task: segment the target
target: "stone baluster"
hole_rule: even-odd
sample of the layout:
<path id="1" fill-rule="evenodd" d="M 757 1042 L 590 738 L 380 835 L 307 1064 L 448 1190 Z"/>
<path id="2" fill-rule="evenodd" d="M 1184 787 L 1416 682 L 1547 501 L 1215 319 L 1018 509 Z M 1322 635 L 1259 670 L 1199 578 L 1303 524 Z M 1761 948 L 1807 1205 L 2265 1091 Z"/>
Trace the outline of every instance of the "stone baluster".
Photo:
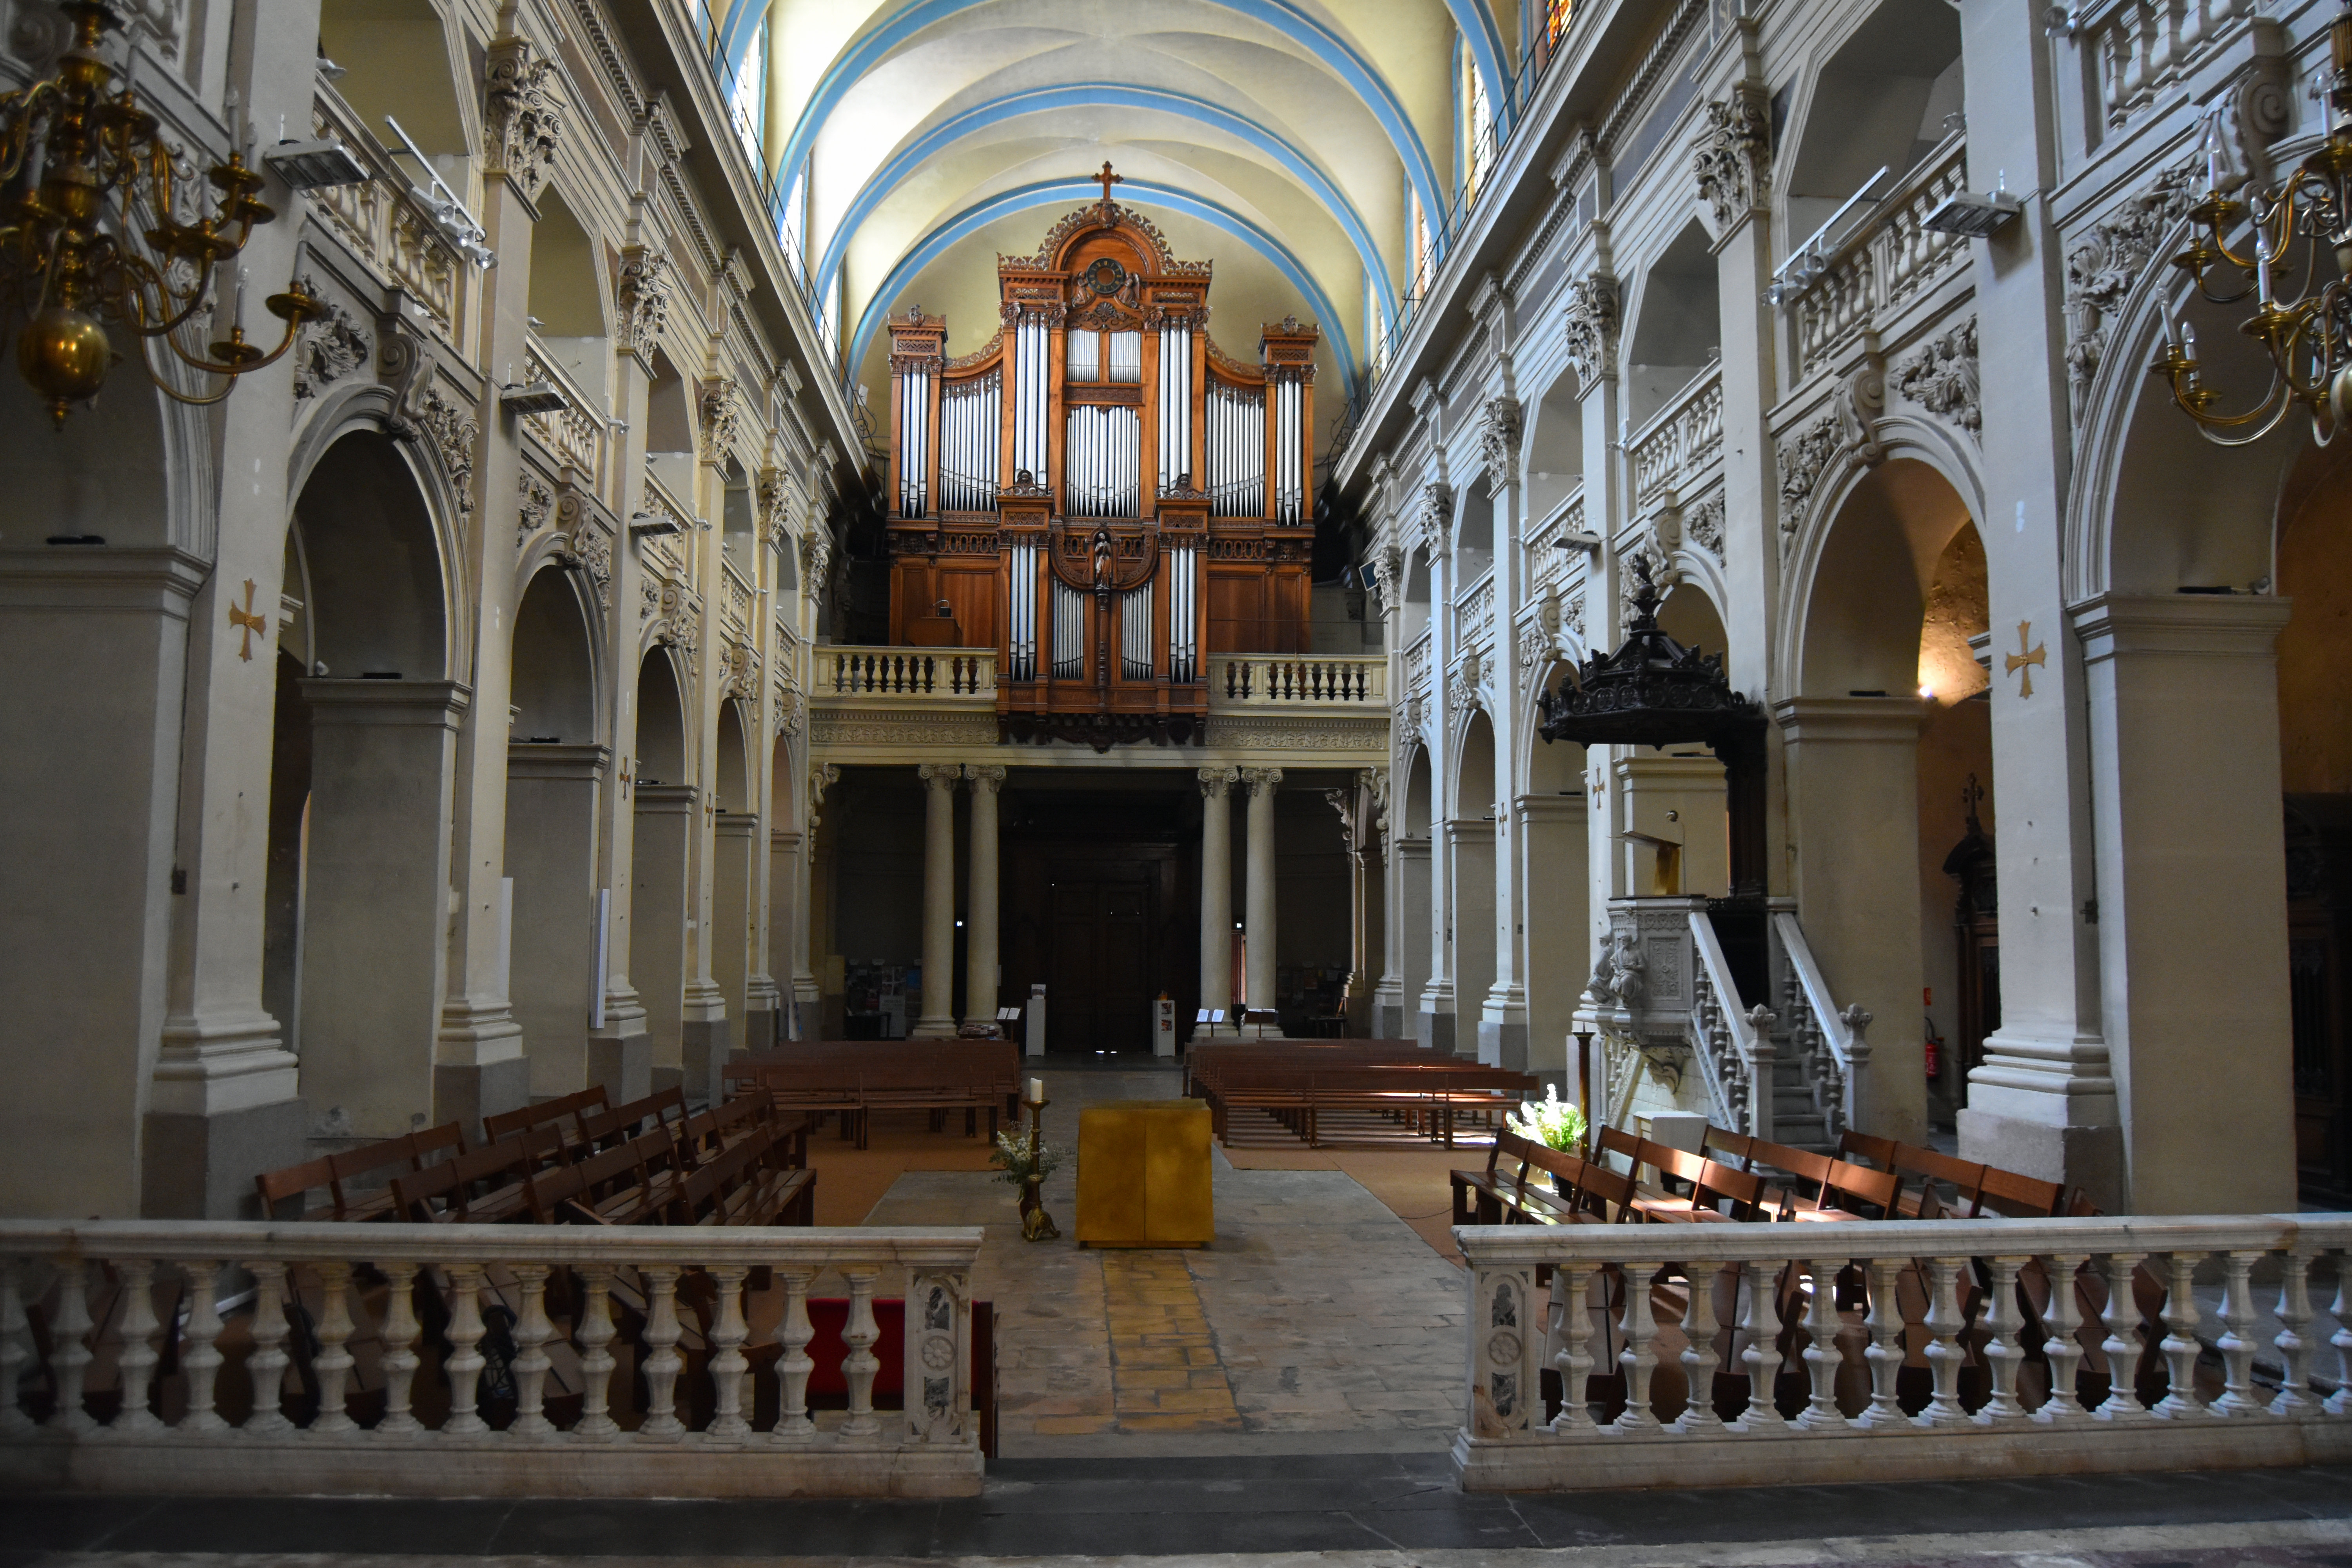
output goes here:
<path id="1" fill-rule="evenodd" d="M 184 1344 L 180 1363 L 186 1391 L 186 1408 L 177 1428 L 189 1434 L 224 1430 L 227 1424 L 215 1409 L 215 1381 L 223 1358 L 216 1342 L 223 1327 L 216 1305 L 218 1272 L 222 1265 L 215 1261 L 192 1261 L 181 1265 L 187 1282 L 187 1310 L 183 1328 Z"/>
<path id="2" fill-rule="evenodd" d="M 47 1426 L 76 1436 L 93 1430 L 97 1425 L 83 1407 L 83 1385 L 93 1353 L 85 1338 L 93 1326 L 87 1306 L 87 1264 L 78 1258 L 58 1263 L 58 1305 L 51 1320 L 50 1363 L 58 1398 Z"/>
<path id="3" fill-rule="evenodd" d="M 347 1384 L 355 1362 L 348 1345 L 355 1325 L 350 1311 L 350 1290 L 353 1269 L 349 1262 L 331 1261 L 317 1264 L 323 1300 L 316 1331 L 320 1349 L 313 1366 L 319 1391 L 319 1411 L 309 1429 L 313 1435 L 349 1432 L 358 1428 L 347 1410 Z"/>
<path id="4" fill-rule="evenodd" d="M 1869 1429 L 1886 1429 L 1909 1424 L 1901 1409 L 1897 1394 L 1897 1379 L 1905 1359 L 1904 1325 L 1897 1288 L 1906 1261 L 1898 1258 L 1874 1258 L 1868 1262 L 1870 1309 L 1865 1326 L 1872 1341 L 1864 1354 L 1871 1373 L 1872 1395 L 1870 1406 L 1854 1418 L 1853 1426 Z"/>
<path id="5" fill-rule="evenodd" d="M 1625 1407 L 1613 1426 L 1620 1433 L 1654 1432 L 1661 1426 L 1652 1407 L 1652 1380 L 1657 1362 L 1654 1345 L 1657 1331 L 1651 1289 L 1654 1266 L 1634 1264 L 1622 1268 L 1624 1303 L 1620 1326 L 1627 1343 L 1618 1358 L 1624 1373 L 1626 1398 Z"/>
<path id="6" fill-rule="evenodd" d="M 424 1430 L 412 1409 L 412 1385 L 420 1363 L 416 1348 L 422 1329 L 415 1312 L 414 1295 L 418 1265 L 406 1262 L 386 1262 L 380 1266 L 388 1281 L 388 1303 L 382 1336 L 385 1350 L 383 1361 L 386 1394 L 386 1415 L 374 1430 L 380 1436 L 412 1435 Z"/>
<path id="7" fill-rule="evenodd" d="M 508 1432 L 522 1438 L 551 1436 L 557 1430 L 544 1413 L 543 1388 L 552 1363 L 546 1347 L 554 1335 L 554 1329 L 545 1311 L 545 1295 L 550 1268 L 544 1264 L 517 1264 L 511 1269 L 520 1289 L 521 1309 L 513 1336 L 519 1352 L 513 1364 L 517 1393 L 517 1414 Z"/>
<path id="8" fill-rule="evenodd" d="M 124 1299 L 124 1310 L 119 1332 L 121 1348 L 120 1358 L 121 1410 L 110 1428 L 118 1432 L 144 1434 L 163 1428 L 162 1420 L 149 1408 L 148 1402 L 159 1359 L 158 1338 L 161 1326 L 154 1310 L 152 1288 L 153 1265 L 149 1260 L 126 1260 L 116 1264 Z"/>
<path id="9" fill-rule="evenodd" d="M 742 1348 L 749 1332 L 742 1308 L 742 1289 L 749 1269 L 743 1265 L 714 1265 L 709 1272 L 718 1296 L 718 1311 L 708 1336 L 712 1352 L 709 1363 L 714 1395 L 713 1417 L 706 1435 L 712 1441 L 739 1443 L 751 1436 L 742 1407 L 751 1368 Z"/>
<path id="10" fill-rule="evenodd" d="M 1933 1392 L 1929 1404 L 1914 1421 L 1921 1426 L 1950 1426 L 1969 1425 L 1969 1416 L 1958 1397 L 1958 1378 L 1966 1353 L 1958 1340 L 1965 1326 L 1958 1296 L 1957 1282 L 1959 1272 L 1969 1265 L 1966 1258 L 1937 1258 L 1927 1260 L 1929 1276 L 1929 1309 L 1925 1322 L 1932 1340 L 1924 1352 L 1933 1376 Z"/>
<path id="11" fill-rule="evenodd" d="M 487 1364 L 479 1345 L 487 1329 L 479 1309 L 484 1270 L 478 1264 L 451 1264 L 444 1267 L 449 1281 L 451 1320 L 446 1333 L 452 1349 L 444 1367 L 450 1395 L 449 1414 L 441 1430 L 446 1435 L 475 1435 L 489 1430 L 478 1408 L 480 1377 Z"/>
<path id="12" fill-rule="evenodd" d="M 2021 1337 L 2026 1322 L 2019 1302 L 2018 1277 L 2026 1258 L 1997 1255 L 1987 1259 L 1990 1285 L 1982 1320 L 1990 1336 L 1980 1352 L 1990 1373 L 1990 1394 L 1985 1405 L 1975 1415 L 1979 1426 L 2003 1426 L 2024 1422 L 2028 1415 L 2017 1394 L 2018 1375 L 2026 1353 Z"/>
<path id="13" fill-rule="evenodd" d="M 611 1442 L 619 1436 L 619 1428 L 610 1414 L 610 1383 L 618 1363 L 610 1348 L 617 1331 L 611 1314 L 610 1291 L 614 1269 L 609 1265 L 583 1264 L 574 1268 L 575 1277 L 586 1298 L 579 1313 L 577 1337 L 583 1351 L 581 1363 L 583 1384 L 583 1417 L 572 1431 L 574 1438 L 595 1442 Z"/>
<path id="14" fill-rule="evenodd" d="M 2037 1420 L 2055 1424 L 2080 1421 L 2089 1415 L 2078 1398 L 2078 1381 L 2084 1351 L 2077 1336 L 2084 1323 L 2077 1295 L 2077 1277 L 2087 1261 L 2086 1256 L 2067 1254 L 2048 1257 L 2049 1301 L 2042 1315 L 2047 1334 L 2043 1348 L 2050 1376 L 2050 1396 L 2034 1414 Z"/>
<path id="15" fill-rule="evenodd" d="M 773 1435 L 780 1442 L 803 1443 L 814 1439 L 816 1431 L 807 1413 L 806 1388 L 815 1364 L 806 1350 L 814 1334 L 808 1310 L 808 1289 L 814 1275 L 810 1269 L 778 1268 L 775 1272 L 785 1291 L 785 1308 L 778 1331 L 782 1353 L 779 1362 L 780 1415 Z"/>
<path id="16" fill-rule="evenodd" d="M 1805 1318 L 1810 1341 L 1801 1353 L 1810 1373 L 1811 1392 L 1807 1408 L 1799 1414 L 1794 1426 L 1808 1431 L 1836 1431 L 1845 1429 L 1849 1424 L 1836 1403 L 1836 1382 L 1842 1360 L 1836 1340 L 1842 1324 L 1836 1309 L 1836 1280 L 1843 1265 L 1834 1261 L 1814 1260 L 1807 1264 L 1811 1286 Z"/>
<path id="17" fill-rule="evenodd" d="M 1713 1384 L 1719 1360 L 1714 1342 L 1720 1327 L 1716 1314 L 1715 1289 L 1722 1277 L 1722 1265 L 1696 1260 L 1683 1266 L 1690 1294 L 1683 1325 L 1686 1344 L 1679 1358 L 1685 1371 L 1688 1395 L 1685 1410 L 1673 1425 L 1674 1431 L 1685 1434 L 1718 1433 L 1725 1426 L 1714 1408 Z"/>
<path id="18" fill-rule="evenodd" d="M 1777 1435 L 1788 1426 L 1775 1405 L 1775 1384 L 1782 1358 L 1777 1346 L 1780 1326 L 1777 1286 L 1782 1269 L 1778 1264 L 1751 1259 L 1741 1265 L 1747 1300 L 1740 1325 L 1748 1341 L 1740 1355 L 1749 1378 L 1749 1399 L 1733 1428 L 1741 1432 Z"/>
<path id="19" fill-rule="evenodd" d="M 0 1436 L 19 1436 L 36 1428 L 34 1423 L 19 1404 L 18 1392 L 26 1364 L 31 1358 L 30 1326 L 22 1300 L 24 1263 L 15 1258 L 0 1258 Z"/>
<path id="20" fill-rule="evenodd" d="M 2321 1407 L 2309 1387 L 2310 1346 L 2304 1333 L 2315 1317 L 2307 1287 L 2312 1253 L 2302 1244 L 2291 1247 L 2284 1257 L 2281 1294 L 2274 1312 L 2282 1327 L 2274 1341 L 2283 1370 L 2279 1393 L 2267 1407 L 2272 1415 L 2294 1419 L 2315 1413 Z"/>
<path id="21" fill-rule="evenodd" d="M 2217 1345 L 2224 1363 L 2224 1394 L 2210 1409 L 2227 1419 L 2265 1415 L 2269 1401 L 2256 1395 L 2252 1377 L 2257 1344 L 2252 1333 L 2260 1311 L 2254 1301 L 2251 1275 L 2254 1263 L 2265 1254 L 2260 1251 L 2231 1250 L 2224 1254 L 2225 1292 L 2221 1312 L 2224 1331 Z"/>
<path id="22" fill-rule="evenodd" d="M 1555 1300 L 1559 1303 L 1559 1336 L 1564 1345 L 1553 1359 L 1562 1382 L 1562 1404 L 1550 1429 L 1559 1436 L 1590 1436 L 1597 1430 L 1590 1413 L 1588 1384 L 1594 1360 L 1587 1345 L 1591 1336 L 1591 1291 L 1596 1270 L 1589 1261 L 1572 1258 L 1555 1266 L 1552 1280 Z"/>
<path id="23" fill-rule="evenodd" d="M 2107 1256 L 2108 1297 L 2103 1321 L 2108 1331 L 2100 1350 L 2107 1364 L 2110 1382 L 2109 1394 L 2094 1413 L 2101 1419 L 2124 1422 L 2147 1416 L 2136 1394 L 2137 1372 L 2146 1338 L 2134 1292 L 2135 1273 L 2145 1254 L 2116 1253 Z"/>
<path id="24" fill-rule="evenodd" d="M 2201 1323 L 2201 1311 L 2194 1299 L 2192 1287 L 2195 1266 L 2202 1255 L 2191 1249 L 2170 1253 L 2168 1279 L 2162 1318 L 2168 1331 L 2159 1345 L 2168 1367 L 2168 1393 L 2151 1413 L 2162 1419 L 2193 1418 L 2209 1413 L 2194 1393 L 2194 1369 L 2201 1349 L 2196 1332 Z"/>
<path id="25" fill-rule="evenodd" d="M 848 1414 L 839 1431 L 845 1436 L 866 1436 L 879 1432 L 879 1426 L 872 1403 L 872 1387 L 880 1364 L 872 1348 L 880 1336 L 873 1308 L 874 1283 L 878 1270 L 872 1266 L 849 1266 L 842 1269 L 852 1292 L 843 1339 L 847 1349 L 843 1364 L 848 1396 Z"/>
<path id="26" fill-rule="evenodd" d="M 286 1348 L 291 1329 L 288 1318 L 288 1267 L 281 1262 L 249 1262 L 246 1266 L 255 1279 L 251 1331 L 254 1350 L 247 1364 L 253 1410 L 240 1430 L 251 1435 L 274 1436 L 292 1430 L 292 1424 L 283 1412 L 284 1383 L 290 1358 Z"/>
<path id="27" fill-rule="evenodd" d="M 2336 1325 L 2329 1342 L 2336 1355 L 2337 1389 L 2324 1404 L 2326 1414 L 2334 1416 L 2352 1415 L 2352 1253 L 2336 1253 L 2338 1289 L 2329 1311 Z"/>
<path id="28" fill-rule="evenodd" d="M 642 1366 L 649 1392 L 646 1414 L 636 1433 L 643 1439 L 676 1439 L 683 1435 L 686 1429 L 676 1410 L 676 1386 L 684 1366 L 677 1347 L 682 1332 L 677 1311 L 676 1295 L 680 1268 L 674 1265 L 649 1265 L 642 1270 L 648 1298 L 648 1310 L 644 1339 L 648 1353 Z"/>

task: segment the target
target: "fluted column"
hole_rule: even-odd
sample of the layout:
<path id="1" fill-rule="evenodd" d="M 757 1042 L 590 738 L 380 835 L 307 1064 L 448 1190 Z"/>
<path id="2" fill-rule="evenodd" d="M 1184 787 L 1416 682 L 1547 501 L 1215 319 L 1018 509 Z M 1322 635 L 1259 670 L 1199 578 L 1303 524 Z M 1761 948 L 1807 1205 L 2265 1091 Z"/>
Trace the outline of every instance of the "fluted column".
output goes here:
<path id="1" fill-rule="evenodd" d="M 925 764 L 917 770 L 926 787 L 925 869 L 922 916 L 922 1013 L 909 1033 L 915 1037 L 954 1036 L 957 1026 L 953 1010 L 953 793 L 962 770 L 959 764 Z"/>
<path id="2" fill-rule="evenodd" d="M 965 1023 L 992 1024 L 999 1003 L 999 910 L 1000 907 L 997 803 L 1008 770 L 1001 765 L 967 764 L 962 772 L 970 785 L 971 802 L 967 931 L 967 972 L 964 1009 Z"/>
<path id="3" fill-rule="evenodd" d="M 1243 769 L 1240 775 L 1250 790 L 1244 920 L 1247 938 L 1244 991 L 1246 1005 L 1254 1010 L 1272 1010 L 1276 1004 L 1276 910 L 1274 817 L 1275 793 L 1284 775 L 1279 769 Z"/>
<path id="4" fill-rule="evenodd" d="M 1228 1008 L 1233 995 L 1232 952 L 1232 879 L 1229 789 L 1239 778 L 1234 767 L 1199 768 L 1197 777 L 1203 798 L 1201 909 L 1201 1007 L 1211 1009 Z"/>

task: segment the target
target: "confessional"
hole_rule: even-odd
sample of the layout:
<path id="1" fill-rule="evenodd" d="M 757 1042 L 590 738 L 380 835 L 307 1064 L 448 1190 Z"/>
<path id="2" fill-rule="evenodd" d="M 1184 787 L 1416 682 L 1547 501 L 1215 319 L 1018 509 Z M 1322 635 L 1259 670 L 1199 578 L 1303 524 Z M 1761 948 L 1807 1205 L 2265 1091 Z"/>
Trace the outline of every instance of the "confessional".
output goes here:
<path id="1" fill-rule="evenodd" d="M 1308 631 L 1315 326 L 1290 319 L 1261 329 L 1255 364 L 1229 358 L 1209 336 L 1211 263 L 1178 260 L 1150 221 L 1111 200 L 1108 164 L 1102 200 L 1063 217 L 1032 258 L 999 258 L 1000 331 L 975 353 L 947 357 L 948 321 L 913 306 L 890 317 L 889 626 L 893 644 L 995 648 L 1000 724 L 1006 740 L 1182 742 L 1202 737 L 1213 655 L 1306 652 Z"/>

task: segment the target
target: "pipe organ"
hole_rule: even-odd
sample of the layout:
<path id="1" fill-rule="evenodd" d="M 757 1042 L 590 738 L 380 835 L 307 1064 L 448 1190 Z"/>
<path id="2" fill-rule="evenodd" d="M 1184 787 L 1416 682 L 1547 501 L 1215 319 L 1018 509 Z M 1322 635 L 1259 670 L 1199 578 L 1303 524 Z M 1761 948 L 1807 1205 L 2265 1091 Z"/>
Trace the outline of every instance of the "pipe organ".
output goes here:
<path id="1" fill-rule="evenodd" d="M 999 258 L 1000 331 L 975 354 L 946 357 L 947 321 L 913 308 L 890 319 L 891 641 L 996 647 L 1000 725 L 1007 740 L 1196 742 L 1204 734 L 1206 655 L 1307 651 L 1316 327 L 1291 319 L 1262 328 L 1256 364 L 1230 359 L 1207 332 L 1211 264 L 1174 259 L 1154 225 L 1108 197 L 1060 220 L 1033 258 Z"/>

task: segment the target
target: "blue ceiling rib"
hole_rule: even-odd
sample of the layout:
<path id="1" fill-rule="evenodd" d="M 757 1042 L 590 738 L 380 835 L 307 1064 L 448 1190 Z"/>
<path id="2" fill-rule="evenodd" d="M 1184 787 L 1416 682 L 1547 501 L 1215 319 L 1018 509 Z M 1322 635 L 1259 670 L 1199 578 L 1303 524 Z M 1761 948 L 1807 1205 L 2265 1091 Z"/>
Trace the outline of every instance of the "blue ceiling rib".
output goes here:
<path id="1" fill-rule="evenodd" d="M 1287 0 L 1211 0 L 1213 4 L 1259 21 L 1303 47 L 1344 81 L 1381 122 L 1428 212 L 1445 210 L 1435 167 L 1404 109 L 1386 82 L 1345 41 Z M 829 64 L 793 127 L 781 156 L 772 158 L 774 168 L 797 168 L 812 151 L 814 140 L 843 97 L 867 73 L 918 34 L 964 11 L 992 4 L 995 0 L 914 0 L 857 39 Z"/>
<path id="2" fill-rule="evenodd" d="M 1297 179 L 1324 205 L 1347 234 L 1373 283 L 1384 313 L 1393 315 L 1396 302 L 1390 274 L 1370 231 L 1352 204 L 1303 153 L 1272 131 L 1220 105 L 1186 94 L 1099 81 L 1045 88 L 997 99 L 941 122 L 895 154 L 862 187 L 835 228 L 815 274 L 821 297 L 833 287 L 850 239 L 872 210 L 907 177 L 965 135 L 1020 116 L 1062 110 L 1107 107 L 1162 110 L 1226 132 L 1257 148 Z"/>
<path id="3" fill-rule="evenodd" d="M 719 41 L 730 79 L 740 76 L 750 44 L 770 7 L 770 0 L 728 0 L 727 8 L 719 30 Z"/>
<path id="4" fill-rule="evenodd" d="M 1447 7 L 1471 51 L 1475 66 L 1486 88 L 1490 110 L 1501 125 L 1507 110 L 1507 88 L 1510 79 L 1504 63 L 1503 40 L 1486 0 L 1446 0 Z"/>
<path id="5" fill-rule="evenodd" d="M 961 211 L 927 233 L 893 268 L 862 310 L 846 363 L 853 377 L 898 296 L 920 270 L 955 244 L 995 219 L 1039 207 L 1080 205 L 1101 198 L 1095 182 L 1077 179 L 1034 184 L 998 194 Z M 1359 374 L 1345 321 L 1316 281 L 1287 247 L 1249 220 L 1219 205 L 1176 189 L 1139 181 L 1123 184 L 1118 195 L 1130 203 L 1158 206 L 1203 221 L 1243 240 L 1277 268 L 1307 301 L 1332 345 L 1345 384 L 1351 393 Z"/>

